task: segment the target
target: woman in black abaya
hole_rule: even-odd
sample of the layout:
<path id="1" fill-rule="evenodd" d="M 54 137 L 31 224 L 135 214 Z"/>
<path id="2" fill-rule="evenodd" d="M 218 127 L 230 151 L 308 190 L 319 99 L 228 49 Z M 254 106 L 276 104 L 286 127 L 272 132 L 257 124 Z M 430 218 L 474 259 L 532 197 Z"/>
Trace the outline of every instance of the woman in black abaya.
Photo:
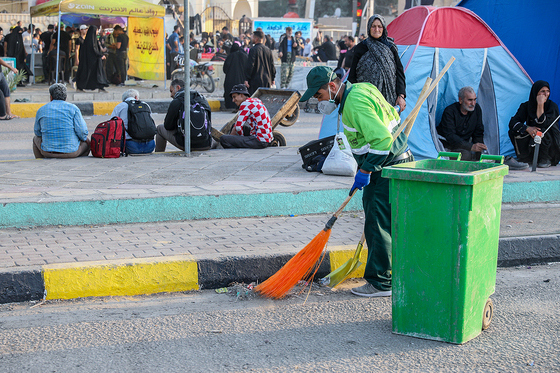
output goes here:
<path id="1" fill-rule="evenodd" d="M 549 99 L 550 93 L 550 87 L 547 81 L 538 80 L 533 85 L 529 97 L 529 101 L 521 104 L 517 112 L 511 119 L 509 125 L 509 136 L 514 146 L 519 163 L 520 162 L 532 163 L 534 154 L 534 139 L 539 131 L 543 134 L 537 161 L 537 167 L 542 168 L 546 168 L 557 165 L 560 160 L 560 130 L 557 123 L 553 124 L 556 119 L 560 115 L 558 105 Z"/>
<path id="2" fill-rule="evenodd" d="M 76 86 L 78 91 L 82 91 L 85 89 L 93 90 L 97 89 L 101 92 L 106 92 L 104 88 L 109 85 L 107 81 L 102 61 L 105 57 L 97 39 L 97 27 L 92 25 L 88 30 L 83 44 L 80 48 L 79 55 L 79 60 L 80 62 L 76 76 Z"/>
<path id="3" fill-rule="evenodd" d="M 17 26 L 13 30 L 9 36 L 8 44 L 7 49 L 7 56 L 12 57 L 16 59 L 16 68 L 19 70 L 24 70 L 26 74 L 27 78 L 33 75 L 31 71 L 25 62 L 26 54 L 23 40 L 22 35 L 22 31 L 21 27 Z"/>
<path id="4" fill-rule="evenodd" d="M 235 41 L 232 46 L 223 66 L 223 70 L 226 75 L 224 82 L 224 99 L 226 108 L 233 109 L 236 107 L 231 98 L 230 93 L 234 85 L 243 84 L 245 80 L 244 71 L 248 56 L 241 47 L 239 42 Z"/>

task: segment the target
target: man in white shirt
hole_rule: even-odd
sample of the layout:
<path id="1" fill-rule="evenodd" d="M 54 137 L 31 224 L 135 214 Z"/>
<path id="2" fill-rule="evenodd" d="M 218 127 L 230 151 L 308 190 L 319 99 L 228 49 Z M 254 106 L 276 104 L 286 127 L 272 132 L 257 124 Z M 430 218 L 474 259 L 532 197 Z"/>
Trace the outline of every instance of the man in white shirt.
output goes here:
<path id="1" fill-rule="evenodd" d="M 308 58 L 311 52 L 312 46 L 310 38 L 307 38 L 305 41 L 305 43 L 303 51 L 303 56 Z"/>

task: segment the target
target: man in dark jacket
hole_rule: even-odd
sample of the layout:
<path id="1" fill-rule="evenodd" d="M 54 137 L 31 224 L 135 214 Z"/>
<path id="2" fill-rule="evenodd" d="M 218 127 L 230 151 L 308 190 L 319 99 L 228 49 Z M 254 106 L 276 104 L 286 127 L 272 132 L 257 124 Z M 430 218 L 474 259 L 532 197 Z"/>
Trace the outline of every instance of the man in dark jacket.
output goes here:
<path id="1" fill-rule="evenodd" d="M 184 86 L 184 80 L 176 79 L 171 82 L 170 90 L 170 95 L 173 99 L 169 106 L 166 116 L 164 120 L 164 124 L 157 126 L 156 143 L 155 152 L 165 152 L 167 141 L 181 150 L 184 150 L 185 137 L 178 127 L 179 119 L 182 119 L 184 108 L 184 97 L 185 93 Z M 209 121 L 211 121 L 211 109 L 206 99 L 197 92 L 190 90 L 190 97 L 191 105 L 198 102 L 207 112 Z"/>
<path id="2" fill-rule="evenodd" d="M 296 39 L 292 35 L 292 27 L 286 27 L 286 33 L 282 35 L 280 41 L 278 51 L 278 55 L 281 59 L 281 88 L 288 88 L 292 78 L 294 68 L 294 64 L 296 57 L 299 53 L 299 45 Z"/>
<path id="3" fill-rule="evenodd" d="M 477 103 L 477 97 L 473 87 L 464 87 L 460 89 L 458 94 L 459 102 L 454 103 L 445 108 L 441 121 L 437 129 L 439 134 L 443 137 L 442 142 L 446 149 L 453 152 L 459 152 L 462 154 L 461 159 L 467 161 L 480 159 L 481 152 L 487 150 L 484 140 L 484 128 L 482 120 L 482 111 L 480 107 Z"/>
<path id="4" fill-rule="evenodd" d="M 249 52 L 247 64 L 245 70 L 246 81 L 244 82 L 248 89 L 251 96 L 259 87 L 270 88 L 274 81 L 276 72 L 271 51 L 262 42 L 264 38 L 263 32 L 258 30 L 253 33 L 252 40 L 254 45 Z"/>
<path id="5" fill-rule="evenodd" d="M 324 43 L 318 47 L 314 49 L 319 53 L 313 58 L 319 60 L 315 62 L 326 62 L 330 60 L 337 60 L 336 53 L 336 47 L 332 41 L 330 36 L 326 35 L 324 38 Z"/>

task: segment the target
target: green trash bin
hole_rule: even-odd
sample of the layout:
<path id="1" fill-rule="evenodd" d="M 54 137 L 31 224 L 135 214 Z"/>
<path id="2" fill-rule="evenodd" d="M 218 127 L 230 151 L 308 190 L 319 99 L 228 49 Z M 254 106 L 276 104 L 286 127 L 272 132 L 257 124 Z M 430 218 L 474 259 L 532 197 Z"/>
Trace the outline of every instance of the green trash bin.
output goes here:
<path id="1" fill-rule="evenodd" d="M 392 327 L 393 333 L 460 344 L 464 343 L 480 334 L 482 330 L 488 327 L 493 313 L 493 306 L 489 297 L 495 290 L 503 180 L 509 168 L 502 164 L 504 157 L 484 156 L 482 158 L 503 159 L 501 163 L 469 162 L 455 160 L 433 159 L 400 164 L 383 169 L 382 177 L 390 178 L 390 196 L 392 216 L 392 264 Z"/>

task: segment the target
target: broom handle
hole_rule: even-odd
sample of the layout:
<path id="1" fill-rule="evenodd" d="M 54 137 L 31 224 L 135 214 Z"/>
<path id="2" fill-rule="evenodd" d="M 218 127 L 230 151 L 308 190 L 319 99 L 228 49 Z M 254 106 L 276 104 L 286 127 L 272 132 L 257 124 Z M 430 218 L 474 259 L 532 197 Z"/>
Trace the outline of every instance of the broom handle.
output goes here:
<path id="1" fill-rule="evenodd" d="M 414 108 L 395 134 L 399 133 L 410 124 L 410 131 L 414 122 L 414 121 L 424 102 L 435 88 L 439 82 L 455 60 L 452 56 L 448 62 L 424 94 L 420 96 Z"/>
<path id="2" fill-rule="evenodd" d="M 431 84 L 433 80 L 432 78 L 428 77 L 423 88 L 420 93 L 420 97 L 422 97 L 425 93 Z M 412 127 L 412 125 L 408 125 L 407 123 L 407 126 L 405 130 L 404 131 L 406 136 L 408 137 L 411 131 Z M 417 112 L 415 116 L 414 114 L 413 123 L 414 123 L 418 114 Z"/>
<path id="3" fill-rule="evenodd" d="M 342 204 L 339 208 L 333 215 L 326 224 L 324 230 L 327 231 L 331 229 L 340 214 L 356 193 L 358 189 L 356 188 L 350 195 L 346 197 L 346 198 Z"/>
<path id="4" fill-rule="evenodd" d="M 408 124 L 409 122 L 405 119 L 401 124 L 397 130 L 393 135 L 393 141 L 396 139 L 405 128 L 408 129 Z M 418 97 L 420 101 L 420 99 L 424 94 L 429 87 L 432 81 L 432 78 L 428 77 L 426 80 L 424 85 Z"/>
<path id="5" fill-rule="evenodd" d="M 358 189 L 356 187 L 352 193 L 352 194 L 347 197 L 339 208 L 333 215 L 333 216 L 337 218 L 344 209 L 349 202 L 356 193 Z"/>

